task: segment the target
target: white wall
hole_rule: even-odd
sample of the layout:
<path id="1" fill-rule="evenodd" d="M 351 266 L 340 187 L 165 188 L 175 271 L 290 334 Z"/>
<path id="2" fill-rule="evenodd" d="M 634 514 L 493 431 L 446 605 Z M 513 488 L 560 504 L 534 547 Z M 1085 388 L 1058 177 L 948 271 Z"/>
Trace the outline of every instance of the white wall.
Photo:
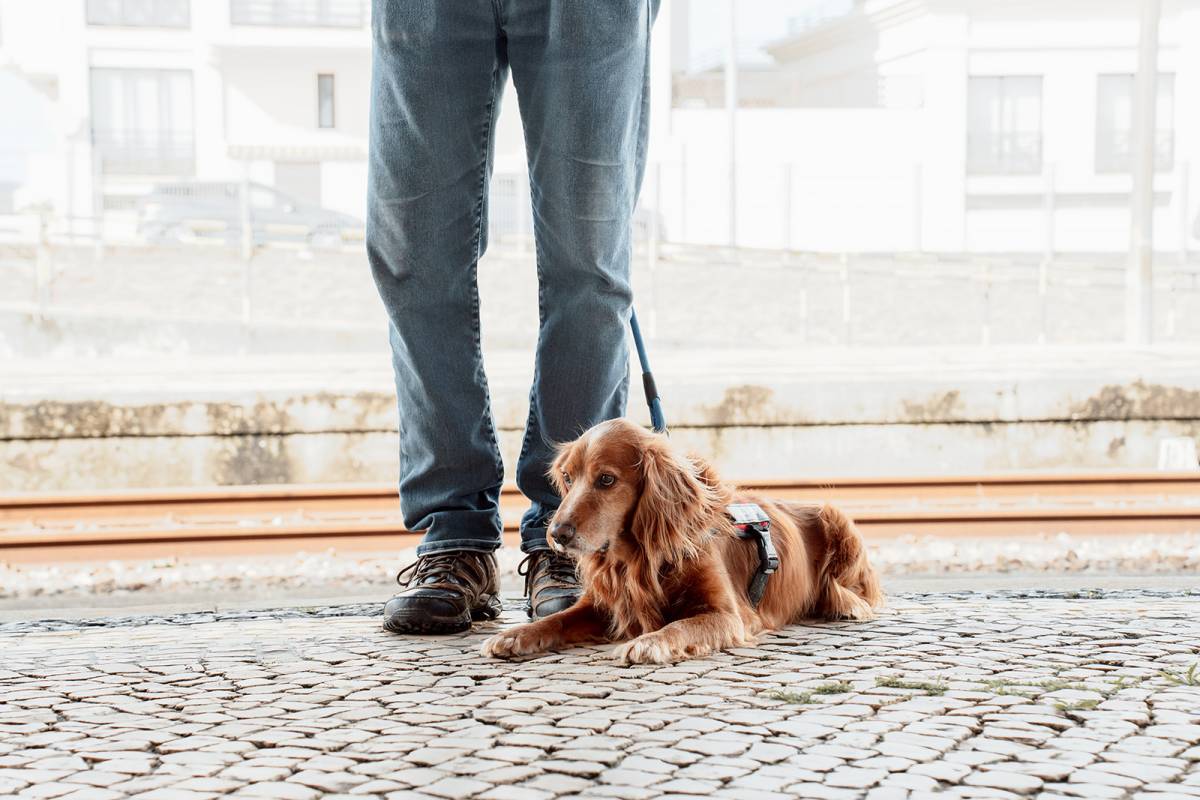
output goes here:
<path id="1" fill-rule="evenodd" d="M 914 236 L 914 169 L 921 155 L 920 113 L 905 109 L 748 109 L 739 112 L 737 134 L 737 225 L 739 245 L 754 247 L 780 247 L 786 240 L 789 214 L 792 246 L 805 249 L 866 250 L 911 249 Z M 659 167 L 651 166 L 648 182 L 662 174 L 663 234 L 671 240 L 723 245 L 728 243 L 728 154 L 724 111 L 676 109 L 672 114 L 676 145 Z M 656 194 L 649 182 L 642 202 L 650 206 Z"/>
<path id="2" fill-rule="evenodd" d="M 1063 251 L 1119 251 L 1128 247 L 1128 175 L 1095 174 L 1097 75 L 1136 71 L 1137 7 L 1133 0 L 1011 0 L 927 0 L 872 28 L 856 22 L 791 49 L 788 68 L 807 78 L 815 92 L 831 80 L 842 86 L 855 86 L 855 75 L 879 81 L 882 89 L 872 109 L 738 110 L 738 243 L 826 250 L 885 250 L 917 246 L 934 251 L 1042 251 L 1050 240 Z M 673 109 L 670 147 L 661 152 L 664 224 L 668 238 L 715 244 L 727 242 L 729 177 L 724 111 Z M 1043 75 L 1043 154 L 1058 199 L 1052 216 L 1043 209 L 1050 176 L 975 176 L 966 173 L 967 87 L 971 75 Z M 1156 247 L 1166 251 L 1200 244 L 1189 232 L 1200 205 L 1200 105 L 1189 100 L 1200 96 L 1200 2 L 1167 2 L 1162 29 L 1160 70 L 1176 74 L 1176 169 L 1156 177 L 1161 202 L 1155 216 Z M 841 37 L 850 31 L 875 47 L 873 63 L 854 64 L 854 48 Z M 792 163 L 792 226 L 787 228 L 785 166 Z M 870 8 L 906 4 L 868 3 Z"/>

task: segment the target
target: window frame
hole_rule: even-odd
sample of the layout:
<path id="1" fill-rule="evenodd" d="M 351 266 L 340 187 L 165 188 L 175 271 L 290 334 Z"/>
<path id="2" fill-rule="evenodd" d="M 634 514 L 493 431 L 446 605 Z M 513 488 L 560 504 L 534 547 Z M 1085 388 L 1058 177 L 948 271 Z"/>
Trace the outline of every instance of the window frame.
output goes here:
<path id="1" fill-rule="evenodd" d="M 335 73 L 329 72 L 327 73 L 317 73 L 317 100 L 316 104 L 317 120 L 317 129 L 328 130 L 336 129 L 337 114 L 336 109 L 336 80 Z M 326 124 L 325 113 L 325 97 L 324 88 L 327 84 L 328 88 L 328 124 Z"/>
<path id="2" fill-rule="evenodd" d="M 1132 73 L 1098 73 L 1095 82 L 1095 115 L 1093 167 L 1095 175 L 1127 175 L 1133 172 L 1133 118 L 1136 102 L 1136 75 Z M 1162 113 L 1164 79 L 1169 84 L 1170 116 L 1166 127 L 1161 127 L 1161 119 L 1156 119 L 1155 134 L 1155 174 L 1168 173 L 1174 169 L 1176 148 L 1176 72 L 1158 72 L 1158 95 L 1156 99 L 1156 118 Z M 1130 114 L 1128 124 L 1123 129 L 1113 125 L 1111 132 L 1105 129 L 1105 109 L 1102 105 L 1103 83 L 1119 79 L 1127 83 Z M 1123 132 L 1126 140 L 1125 149 L 1112 146 Z"/>
<path id="3" fill-rule="evenodd" d="M 194 177 L 196 169 L 195 104 L 195 78 L 191 69 L 91 67 L 89 71 L 89 101 L 90 137 L 104 175 L 145 175 Z M 155 83 L 157 127 L 144 128 L 122 124 L 139 112 L 126 104 L 138 92 L 132 82 L 138 78 L 152 77 Z M 104 120 L 98 108 L 97 88 L 101 81 L 118 76 L 116 83 L 122 93 L 121 107 L 124 118 L 119 126 L 111 120 Z M 179 80 L 181 86 L 186 85 L 186 98 L 188 125 L 176 129 L 160 123 L 173 116 L 177 108 L 172 100 L 171 79 Z M 143 131 L 154 131 L 153 146 L 141 145 L 137 140 Z M 138 150 L 146 147 L 160 151 L 152 158 L 145 158 Z M 133 169 L 129 164 L 151 164 L 151 169 Z M 172 141 L 180 133 L 179 142 Z M 108 123 L 106 128 L 101 126 L 102 121 Z"/>
<path id="4" fill-rule="evenodd" d="M 1025 176 L 1041 174 L 1044 169 L 1045 110 L 1045 99 L 1044 74 L 983 74 L 979 75 L 968 75 L 966 118 L 966 173 L 970 175 L 991 176 Z M 1022 154 L 1017 147 L 1000 147 L 1001 152 L 997 155 L 994 142 L 1007 140 L 1014 141 L 1029 133 L 1019 130 L 1009 130 L 1002 126 L 998 129 L 985 132 L 976 131 L 973 127 L 975 112 L 972 87 L 982 81 L 995 81 L 999 92 L 997 97 L 1003 113 L 1016 96 L 1015 92 L 1011 97 L 1005 92 L 1006 82 L 1037 81 L 1037 118 L 1035 151 L 1028 154 L 1031 164 L 1027 167 L 1021 166 Z M 985 134 L 988 138 L 991 152 L 986 159 L 978 157 L 978 137 Z"/>

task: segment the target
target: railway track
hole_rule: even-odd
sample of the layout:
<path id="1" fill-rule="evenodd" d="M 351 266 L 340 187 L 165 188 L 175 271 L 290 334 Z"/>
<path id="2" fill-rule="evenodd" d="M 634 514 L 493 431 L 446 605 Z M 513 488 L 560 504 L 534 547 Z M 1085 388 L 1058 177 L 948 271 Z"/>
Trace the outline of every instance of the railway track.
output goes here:
<path id="1" fill-rule="evenodd" d="M 87 494 L 35 494 L 0 496 L 0 560 L 25 561 L 273 552 L 317 549 L 386 550 L 413 544 L 417 535 L 404 529 L 393 486 L 383 484 L 227 487 L 201 489 L 128 491 Z M 1059 533 L 1106 535 L 1200 531 L 1200 473 L 1153 473 L 1038 474 L 923 478 L 847 478 L 818 481 L 747 481 L 742 488 L 782 500 L 835 503 L 852 515 L 868 539 L 909 534 L 947 537 L 1020 536 Z M 517 521 L 528 504 L 514 487 L 505 487 L 500 499 L 508 538 L 515 540 Z"/>

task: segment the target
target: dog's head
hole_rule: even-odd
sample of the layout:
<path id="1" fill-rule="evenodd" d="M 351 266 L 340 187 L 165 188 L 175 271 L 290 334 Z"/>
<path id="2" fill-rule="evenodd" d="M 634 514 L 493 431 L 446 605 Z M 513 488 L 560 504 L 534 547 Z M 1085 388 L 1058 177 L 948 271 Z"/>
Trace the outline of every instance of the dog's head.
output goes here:
<path id="1" fill-rule="evenodd" d="M 619 418 L 595 426 L 577 440 L 561 447 L 550 469 L 550 477 L 563 499 L 550 525 L 548 537 L 552 545 L 581 558 L 617 550 L 626 556 L 638 554 L 653 564 L 672 563 L 694 555 L 713 518 L 720 513 L 721 501 L 715 478 L 707 466 L 678 455 L 664 435 L 652 433 L 628 421 Z"/>

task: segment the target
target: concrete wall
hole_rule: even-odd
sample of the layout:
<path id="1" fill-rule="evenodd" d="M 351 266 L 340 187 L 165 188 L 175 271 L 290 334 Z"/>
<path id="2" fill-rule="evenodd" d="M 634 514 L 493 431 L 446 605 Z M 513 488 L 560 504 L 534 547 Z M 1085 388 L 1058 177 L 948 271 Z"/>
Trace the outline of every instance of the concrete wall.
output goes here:
<path id="1" fill-rule="evenodd" d="M 1161 439 L 1179 436 L 1200 438 L 1200 358 L 1187 352 L 1067 350 L 947 351 L 933 358 L 899 350 L 786 353 L 671 354 L 657 363 L 673 439 L 685 448 L 709 458 L 729 477 L 829 477 L 847 475 L 971 474 L 1029 470 L 1154 469 Z M 26 376 L 0 394 L 0 486 L 9 491 L 77 490 L 153 486 L 394 480 L 397 473 L 396 418 L 389 374 L 378 359 L 317 358 L 227 362 L 228 368 L 191 364 L 126 374 Z M 511 472 L 519 448 L 529 376 L 524 357 L 489 361 L 494 412 L 506 463 Z M 646 422 L 644 406 L 636 391 L 630 398 L 631 417 Z"/>

